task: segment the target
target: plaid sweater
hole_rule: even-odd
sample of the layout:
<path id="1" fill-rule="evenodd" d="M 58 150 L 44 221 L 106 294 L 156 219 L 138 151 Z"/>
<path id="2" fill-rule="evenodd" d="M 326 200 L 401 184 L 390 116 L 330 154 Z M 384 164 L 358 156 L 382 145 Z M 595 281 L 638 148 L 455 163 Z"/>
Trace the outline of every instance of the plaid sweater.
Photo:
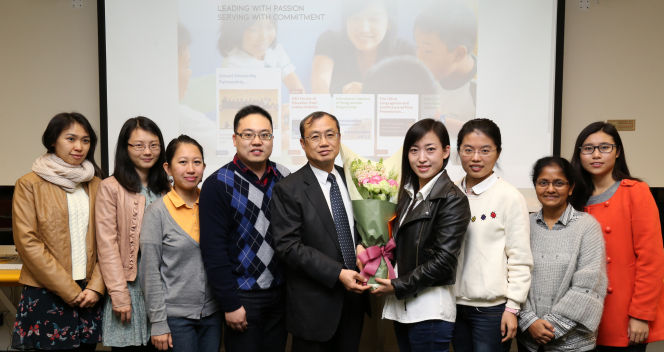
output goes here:
<path id="1" fill-rule="evenodd" d="M 290 173 L 289 169 L 268 160 L 266 171 L 260 179 L 240 161 L 236 154 L 233 161 L 222 167 L 206 179 L 202 187 L 199 203 L 200 211 L 200 240 L 202 257 L 209 282 L 217 300 L 225 312 L 235 311 L 242 306 L 237 291 L 242 290 L 250 291 L 270 289 L 283 285 L 285 281 L 284 273 L 278 258 L 274 253 L 274 243 L 270 223 L 271 219 L 270 204 L 273 186 Z"/>

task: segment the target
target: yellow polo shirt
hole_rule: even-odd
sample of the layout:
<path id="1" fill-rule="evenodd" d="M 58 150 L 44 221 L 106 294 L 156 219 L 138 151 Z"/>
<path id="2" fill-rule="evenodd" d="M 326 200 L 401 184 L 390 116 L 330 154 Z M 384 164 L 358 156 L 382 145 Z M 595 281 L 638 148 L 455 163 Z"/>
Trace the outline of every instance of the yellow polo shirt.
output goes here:
<path id="1" fill-rule="evenodd" d="M 170 214 L 179 226 L 197 242 L 199 242 L 200 236 L 199 209 L 199 202 L 198 198 L 192 208 L 189 207 L 176 192 L 174 188 L 164 196 L 164 202 Z M 197 189 L 198 194 L 200 195 L 200 189 Z"/>

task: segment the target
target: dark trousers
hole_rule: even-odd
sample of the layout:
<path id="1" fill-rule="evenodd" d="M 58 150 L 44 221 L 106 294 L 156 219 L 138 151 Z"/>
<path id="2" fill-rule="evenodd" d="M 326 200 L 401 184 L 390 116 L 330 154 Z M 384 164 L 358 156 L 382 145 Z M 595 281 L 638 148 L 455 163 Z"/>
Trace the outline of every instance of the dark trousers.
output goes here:
<path id="1" fill-rule="evenodd" d="M 358 352 L 364 321 L 364 311 L 361 300 L 358 294 L 345 292 L 345 296 L 339 323 L 336 331 L 331 339 L 323 342 L 306 340 L 293 336 L 292 347 L 291 352 Z M 325 317 L 320 318 L 325 320 Z"/>
<path id="2" fill-rule="evenodd" d="M 221 345 L 221 334 L 224 317 L 224 312 L 217 312 L 209 316 L 198 319 L 192 319 L 177 317 L 167 317 L 167 321 L 170 329 L 173 342 L 172 352 L 219 352 Z"/>
<path id="3" fill-rule="evenodd" d="M 239 291 L 239 296 L 245 310 L 248 327 L 245 332 L 239 332 L 232 329 L 224 322 L 224 328 L 225 334 L 224 345 L 227 352 L 284 352 L 287 340 L 286 321 L 285 289 L 280 288 L 271 290 L 259 291 Z"/>
<path id="4" fill-rule="evenodd" d="M 448 352 L 451 339 L 455 323 L 439 320 L 427 320 L 415 323 L 400 323 L 394 320 L 394 328 L 400 352 Z"/>
<path id="5" fill-rule="evenodd" d="M 501 324 L 502 316 L 505 310 L 505 304 L 501 304 L 493 307 L 477 307 L 457 305 L 457 314 L 452 341 L 454 352 L 509 352 L 512 341 L 501 342 L 503 337 L 501 331 Z"/>

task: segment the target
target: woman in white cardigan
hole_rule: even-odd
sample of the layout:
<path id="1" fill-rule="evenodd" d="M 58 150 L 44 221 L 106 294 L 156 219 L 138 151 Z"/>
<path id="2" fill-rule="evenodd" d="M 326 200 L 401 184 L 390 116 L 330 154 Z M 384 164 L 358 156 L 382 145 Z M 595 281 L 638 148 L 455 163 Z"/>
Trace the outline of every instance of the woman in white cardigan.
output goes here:
<path id="1" fill-rule="evenodd" d="M 455 351 L 509 351 L 517 330 L 517 318 L 521 304 L 525 302 L 530 286 L 530 275 L 533 263 L 530 247 L 529 219 L 525 200 L 519 191 L 494 173 L 493 169 L 501 153 L 501 136 L 499 128 L 493 121 L 486 119 L 475 119 L 465 123 L 458 134 L 457 147 L 462 166 L 466 174 L 457 184 L 469 199 L 471 218 L 459 259 L 455 289 L 457 315 L 452 342 Z"/>

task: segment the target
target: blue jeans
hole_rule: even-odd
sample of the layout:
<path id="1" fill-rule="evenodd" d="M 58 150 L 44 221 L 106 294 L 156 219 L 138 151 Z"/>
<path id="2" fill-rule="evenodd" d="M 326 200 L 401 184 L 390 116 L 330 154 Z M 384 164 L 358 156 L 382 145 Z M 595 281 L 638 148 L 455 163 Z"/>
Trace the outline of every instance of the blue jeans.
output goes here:
<path id="1" fill-rule="evenodd" d="M 427 320 L 422 322 L 412 323 L 400 323 L 394 320 L 394 328 L 400 352 L 445 352 L 449 351 L 449 346 L 454 328 L 455 323 L 439 320 Z"/>
<path id="2" fill-rule="evenodd" d="M 287 339 L 285 289 L 278 288 L 262 291 L 238 291 L 240 300 L 246 312 L 247 328 L 246 332 L 239 332 L 232 329 L 224 323 L 225 337 L 224 344 L 226 352 L 284 352 Z"/>
<path id="3" fill-rule="evenodd" d="M 511 339 L 502 344 L 501 324 L 502 316 L 505 310 L 505 304 L 501 304 L 493 307 L 478 307 L 466 306 L 457 304 L 457 316 L 452 340 L 452 344 L 455 352 L 510 352 Z"/>
<path id="4" fill-rule="evenodd" d="M 219 352 L 221 345 L 221 333 L 224 316 L 224 312 L 217 312 L 209 316 L 198 319 L 192 319 L 176 317 L 167 317 L 167 321 L 170 329 L 173 342 L 173 352 Z"/>

